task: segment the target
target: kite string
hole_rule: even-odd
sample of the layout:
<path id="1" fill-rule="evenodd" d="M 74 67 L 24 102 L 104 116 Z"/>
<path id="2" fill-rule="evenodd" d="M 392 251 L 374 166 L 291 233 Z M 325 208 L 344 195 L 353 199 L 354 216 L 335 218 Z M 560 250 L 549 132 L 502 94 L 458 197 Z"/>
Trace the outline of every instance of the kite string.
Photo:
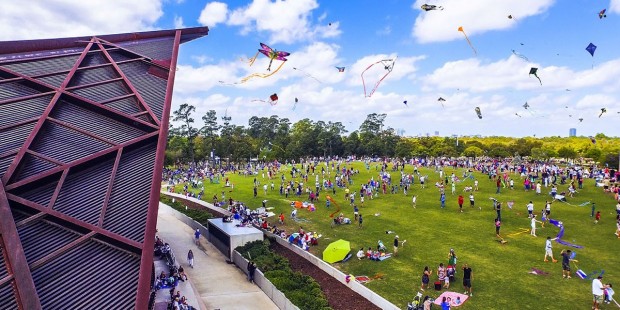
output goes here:
<path id="1" fill-rule="evenodd" d="M 477 56 L 477 52 L 476 50 L 472 44 L 468 37 L 464 31 L 461 31 L 464 35 L 466 39 L 466 40 L 472 49 L 475 55 L 476 56 Z"/>
<path id="2" fill-rule="evenodd" d="M 390 74 L 392 70 L 388 70 L 388 72 L 376 83 L 374 87 L 369 94 L 366 93 L 366 89 L 365 82 L 363 74 L 373 66 L 379 63 L 384 63 L 384 59 L 373 64 L 372 64 L 367 68 L 363 71 L 361 75 L 363 83 L 365 97 L 371 97 L 374 93 L 378 87 L 381 82 Z M 392 64 L 393 67 L 395 60 Z"/>

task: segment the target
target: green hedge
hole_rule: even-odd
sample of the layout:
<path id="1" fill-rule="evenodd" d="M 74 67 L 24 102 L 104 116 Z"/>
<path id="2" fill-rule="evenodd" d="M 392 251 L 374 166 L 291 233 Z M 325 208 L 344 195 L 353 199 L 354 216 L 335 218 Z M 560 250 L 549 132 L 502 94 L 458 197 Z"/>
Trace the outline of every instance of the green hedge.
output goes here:
<path id="1" fill-rule="evenodd" d="M 187 208 L 187 210 L 184 205 L 177 200 L 173 203 L 171 198 L 167 196 L 160 194 L 160 201 L 165 204 L 170 206 L 174 209 L 184 214 L 199 223 L 206 227 L 208 223 L 208 219 L 214 218 L 211 214 L 205 210 L 199 210 Z"/>
<path id="2" fill-rule="evenodd" d="M 272 283 L 280 291 L 294 304 L 303 310 L 324 310 L 331 309 L 318 283 L 312 277 L 304 275 L 299 272 L 293 272 L 287 259 L 273 252 L 269 248 L 269 240 L 251 242 L 243 246 L 235 248 L 245 259 L 252 260 L 257 264 L 257 266 Z"/>

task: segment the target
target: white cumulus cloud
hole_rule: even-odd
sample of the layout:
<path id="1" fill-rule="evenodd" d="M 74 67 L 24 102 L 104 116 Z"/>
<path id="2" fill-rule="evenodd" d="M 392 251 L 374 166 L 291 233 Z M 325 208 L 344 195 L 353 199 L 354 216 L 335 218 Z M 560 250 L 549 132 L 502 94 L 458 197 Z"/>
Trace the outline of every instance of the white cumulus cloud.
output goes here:
<path id="1" fill-rule="evenodd" d="M 413 36 L 422 43 L 450 41 L 463 38 L 463 34 L 458 31 L 459 26 L 463 27 L 468 36 L 472 36 L 489 31 L 507 29 L 513 27 L 526 18 L 540 14 L 544 12 L 553 5 L 554 0 L 470 0 L 466 1 L 458 0 L 445 0 L 440 3 L 445 9 L 426 12 L 419 8 L 428 0 L 416 0 L 412 9 L 420 11 L 412 30 Z M 509 19 L 510 14 L 513 18 Z"/>
<path id="2" fill-rule="evenodd" d="M 18 40 L 91 35 L 105 34 L 152 30 L 156 21 L 163 15 L 162 6 L 162 0 L 97 0 L 81 1 L 59 0 L 31 0 L 26 3 L 18 1 L 4 1 L 0 10 L 0 40 Z"/>
<path id="3" fill-rule="evenodd" d="M 218 24 L 226 21 L 228 14 L 228 7 L 226 3 L 218 2 L 208 2 L 205 6 L 201 12 L 198 21 L 201 25 L 210 27 L 214 27 Z"/>

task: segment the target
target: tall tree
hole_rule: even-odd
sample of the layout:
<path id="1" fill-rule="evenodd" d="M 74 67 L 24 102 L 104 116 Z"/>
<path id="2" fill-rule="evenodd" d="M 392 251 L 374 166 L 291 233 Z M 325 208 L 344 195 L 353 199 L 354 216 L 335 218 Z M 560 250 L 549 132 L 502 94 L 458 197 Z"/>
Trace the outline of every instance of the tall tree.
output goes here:
<path id="1" fill-rule="evenodd" d="M 219 129 L 222 127 L 218 124 L 217 119 L 216 110 L 209 110 L 206 114 L 202 116 L 202 118 L 204 125 L 200 130 L 204 138 L 204 143 L 208 144 L 206 148 L 207 152 L 206 154 L 210 155 L 210 152 L 216 148 L 216 141 L 218 134 Z"/>
<path id="2" fill-rule="evenodd" d="M 195 111 L 195 107 L 186 103 L 180 105 L 178 110 L 173 111 L 173 122 L 180 122 L 181 124 L 177 131 L 180 136 L 187 138 L 188 143 L 186 151 L 189 156 L 190 161 L 195 163 L 194 152 L 194 139 L 198 133 L 198 129 L 193 126 L 194 120 L 191 115 Z"/>

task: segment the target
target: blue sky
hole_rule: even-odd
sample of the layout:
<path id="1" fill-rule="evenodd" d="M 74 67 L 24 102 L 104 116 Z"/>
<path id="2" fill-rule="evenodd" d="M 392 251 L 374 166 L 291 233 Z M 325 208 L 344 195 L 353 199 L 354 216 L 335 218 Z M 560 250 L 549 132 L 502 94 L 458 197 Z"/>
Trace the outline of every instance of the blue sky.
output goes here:
<path id="1" fill-rule="evenodd" d="M 569 128 L 576 127 L 579 135 L 591 135 L 601 132 L 613 136 L 620 136 L 620 58 L 617 31 L 620 27 L 620 0 L 591 1 L 579 0 L 443 0 L 414 1 L 394 0 L 325 1 L 309 0 L 275 1 L 264 0 L 223 2 L 186 0 L 91 1 L 86 4 L 69 0 L 36 1 L 26 8 L 7 3 L 0 14 L 0 39 L 9 40 L 123 32 L 209 25 L 209 36 L 181 46 L 173 106 L 186 102 L 197 106 L 196 119 L 212 108 L 221 116 L 226 112 L 236 124 L 246 125 L 249 117 L 278 115 L 294 122 L 307 117 L 314 120 L 341 121 L 349 131 L 354 131 L 370 112 L 387 113 L 386 126 L 403 129 L 408 136 L 438 132 L 443 136 L 455 134 L 463 135 L 566 136 Z M 234 83 L 253 73 L 264 73 L 269 59 L 261 55 L 252 67 L 240 60 L 255 55 L 260 42 L 291 53 L 281 70 L 267 79 L 255 78 L 238 85 L 223 85 L 217 81 Z M 397 56 L 394 68 L 370 98 L 364 96 L 360 73 L 373 62 Z M 386 71 L 378 64 L 363 74 L 367 84 L 374 84 Z M 425 12 L 419 8 L 424 3 L 444 6 L 444 10 Z M 274 92 L 281 98 L 276 106 L 252 100 L 266 100 Z M 477 52 L 475 56 L 461 32 L 456 31 L 459 26 L 463 27 Z M 599 47 L 593 57 L 584 50 L 590 41 Z M 528 76 L 530 67 L 538 67 L 542 86 L 535 77 Z M 607 8 L 607 18 L 598 19 L 598 11 Z M 481 107 L 483 118 L 478 120 L 474 107 Z M 527 57 L 528 61 L 511 54 L 513 49 Z M 333 66 L 347 66 L 345 73 L 339 73 Z M 292 68 L 299 68 L 322 82 L 317 81 Z M 607 108 L 607 113 L 598 119 L 602 107 Z M 527 111 L 521 106 L 526 102 L 532 107 Z M 445 97 L 444 107 L 436 100 Z M 295 97 L 300 101 L 293 110 Z M 68 21 L 59 25 L 56 20 Z"/>

